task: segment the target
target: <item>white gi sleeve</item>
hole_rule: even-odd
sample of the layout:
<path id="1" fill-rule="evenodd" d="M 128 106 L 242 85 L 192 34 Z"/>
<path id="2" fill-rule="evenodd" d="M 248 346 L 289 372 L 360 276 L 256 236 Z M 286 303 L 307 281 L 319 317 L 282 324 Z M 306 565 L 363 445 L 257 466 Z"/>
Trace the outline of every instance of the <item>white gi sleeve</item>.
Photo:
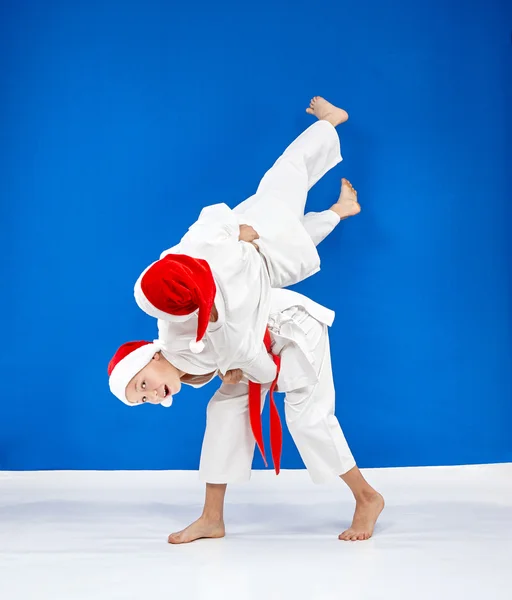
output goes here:
<path id="1" fill-rule="evenodd" d="M 277 373 L 277 368 L 272 358 L 263 345 L 260 353 L 250 362 L 244 365 L 239 365 L 247 379 L 254 382 L 263 384 L 272 382 L 275 378 Z"/>

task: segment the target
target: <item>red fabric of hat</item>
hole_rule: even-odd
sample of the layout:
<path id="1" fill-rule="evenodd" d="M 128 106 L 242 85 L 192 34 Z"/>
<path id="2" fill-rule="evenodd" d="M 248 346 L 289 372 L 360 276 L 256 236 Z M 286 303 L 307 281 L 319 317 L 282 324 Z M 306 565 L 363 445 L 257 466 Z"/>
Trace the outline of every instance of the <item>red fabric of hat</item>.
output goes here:
<path id="1" fill-rule="evenodd" d="M 110 361 L 108 365 L 108 373 L 109 377 L 110 377 L 114 369 L 123 359 L 134 351 L 141 347 L 151 343 L 147 341 L 135 341 L 123 344 L 116 352 Z"/>
<path id="2" fill-rule="evenodd" d="M 181 316 L 190 314 L 198 309 L 198 323 L 196 341 L 200 341 L 206 332 L 216 292 L 216 287 L 210 267 L 207 261 L 180 254 L 168 254 L 150 267 L 143 276 L 141 280 L 141 291 L 150 303 L 156 308 L 168 314 Z"/>

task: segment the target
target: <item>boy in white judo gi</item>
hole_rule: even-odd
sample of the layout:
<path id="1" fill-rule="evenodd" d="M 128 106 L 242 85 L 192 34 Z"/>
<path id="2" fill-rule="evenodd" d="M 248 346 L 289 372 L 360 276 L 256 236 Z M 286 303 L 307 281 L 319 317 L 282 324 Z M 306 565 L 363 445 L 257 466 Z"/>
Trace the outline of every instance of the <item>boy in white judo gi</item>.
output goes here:
<path id="1" fill-rule="evenodd" d="M 263 178 L 256 193 L 232 210 L 225 203 L 207 207 L 178 244 L 162 253 L 161 258 L 146 269 L 135 284 L 135 298 L 140 308 L 157 319 L 182 322 L 193 316 L 200 304 L 196 339 L 191 342 L 191 352 L 201 353 L 205 334 L 217 358 L 217 367 L 224 375 L 228 370 L 241 369 L 250 380 L 261 384 L 273 382 L 276 375 L 276 366 L 264 343 L 270 308 L 270 289 L 293 285 L 320 270 L 320 261 L 315 244 L 306 228 L 308 218 L 304 214 L 308 191 L 323 175 L 342 160 L 336 126 L 347 120 L 348 114 L 320 97 L 314 97 L 307 112 L 318 118 L 318 122 L 311 126 L 292 143 Z M 355 190 L 345 181 L 338 202 L 328 211 L 311 216 L 315 219 L 326 218 L 333 227 L 341 219 L 357 214 L 360 210 Z M 162 290 L 173 289 L 179 298 L 186 279 L 191 277 L 198 283 L 196 289 L 186 292 L 190 301 L 188 307 L 182 303 L 176 306 Z M 257 244 L 240 244 L 240 225 L 251 226 L 258 234 Z"/>

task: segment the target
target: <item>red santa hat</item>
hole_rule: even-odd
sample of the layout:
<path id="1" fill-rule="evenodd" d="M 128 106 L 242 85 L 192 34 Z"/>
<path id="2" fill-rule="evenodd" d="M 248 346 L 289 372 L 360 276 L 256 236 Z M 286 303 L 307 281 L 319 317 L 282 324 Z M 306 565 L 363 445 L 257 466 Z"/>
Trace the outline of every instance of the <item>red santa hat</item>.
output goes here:
<path id="1" fill-rule="evenodd" d="M 137 304 L 146 313 L 159 319 L 170 321 L 184 321 L 197 313 L 198 320 L 196 340 L 190 342 L 190 350 L 194 353 L 200 353 L 205 348 L 202 340 L 207 328 L 216 293 L 216 285 L 209 265 L 207 261 L 180 254 L 168 254 L 151 265 L 142 273 L 135 285 L 134 293 Z"/>
<path id="2" fill-rule="evenodd" d="M 152 359 L 155 354 L 161 350 L 161 345 L 158 339 L 153 342 L 143 341 L 135 341 L 126 343 L 120 346 L 110 361 L 108 366 L 109 384 L 110 390 L 116 397 L 129 406 L 135 406 L 126 398 L 126 387 L 136 374 L 140 372 Z M 170 407 L 172 403 L 172 396 L 168 395 L 160 404 L 165 407 Z"/>

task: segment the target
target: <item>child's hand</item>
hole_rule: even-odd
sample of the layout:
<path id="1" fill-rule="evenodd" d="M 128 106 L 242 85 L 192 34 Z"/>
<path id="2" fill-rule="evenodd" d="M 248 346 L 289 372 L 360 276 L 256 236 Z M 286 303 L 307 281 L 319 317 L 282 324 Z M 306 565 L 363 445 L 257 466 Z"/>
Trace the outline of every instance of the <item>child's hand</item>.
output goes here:
<path id="1" fill-rule="evenodd" d="M 223 382 L 223 383 L 228 384 L 239 384 L 243 377 L 243 371 L 240 369 L 234 369 L 232 370 L 228 370 L 224 376 L 219 371 L 219 376 Z"/>
<path id="2" fill-rule="evenodd" d="M 259 236 L 252 226 L 246 225 L 244 224 L 239 227 L 240 232 L 239 235 L 239 241 L 244 241 L 249 243 L 253 243 L 255 239 L 259 239 Z"/>

